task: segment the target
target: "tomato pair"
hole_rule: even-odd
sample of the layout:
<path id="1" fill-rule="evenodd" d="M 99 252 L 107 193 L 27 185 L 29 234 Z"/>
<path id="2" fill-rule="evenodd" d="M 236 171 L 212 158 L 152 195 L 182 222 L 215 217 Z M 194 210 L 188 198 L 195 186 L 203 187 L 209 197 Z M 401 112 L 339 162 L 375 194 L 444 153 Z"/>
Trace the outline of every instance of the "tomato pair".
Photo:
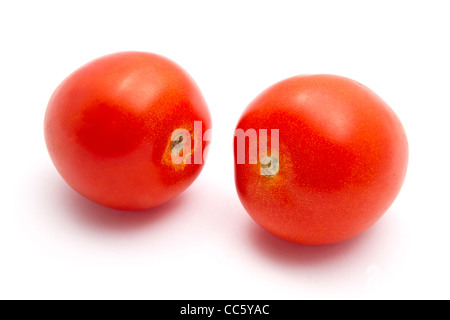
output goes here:
<path id="1" fill-rule="evenodd" d="M 408 154 L 407 140 L 402 125 L 391 109 L 369 89 L 354 81 L 336 75 L 297 76 L 281 82 L 264 91 L 244 112 L 237 127 L 235 141 L 235 177 L 238 194 L 244 206 L 255 221 L 268 231 L 286 240 L 306 244 L 327 244 L 344 240 L 362 232 L 380 218 L 394 200 L 399 191 L 405 176 Z M 137 52 L 125 52 L 106 56 L 93 61 L 77 70 L 61 83 L 50 99 L 45 118 L 45 137 L 49 153 L 59 173 L 70 186 L 84 196 L 102 205 L 123 210 L 136 210 L 152 208 L 169 200 L 187 188 L 198 176 L 204 164 L 203 154 L 208 145 L 208 132 L 211 128 L 211 120 L 208 108 L 199 89 L 187 73 L 172 61 L 154 54 Z"/>

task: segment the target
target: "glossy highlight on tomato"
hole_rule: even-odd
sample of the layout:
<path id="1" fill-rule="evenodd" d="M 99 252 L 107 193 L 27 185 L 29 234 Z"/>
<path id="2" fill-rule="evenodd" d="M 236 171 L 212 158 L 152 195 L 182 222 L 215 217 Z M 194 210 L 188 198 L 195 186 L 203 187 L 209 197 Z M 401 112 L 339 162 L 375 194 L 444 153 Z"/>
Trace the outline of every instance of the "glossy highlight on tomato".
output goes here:
<path id="1" fill-rule="evenodd" d="M 259 155 L 255 164 L 250 164 L 248 154 L 244 165 L 238 163 L 239 139 L 235 136 L 235 181 L 238 195 L 246 211 L 261 227 L 280 238 L 297 243 L 311 245 L 322 245 L 340 242 L 360 234 L 374 224 L 386 211 L 394 201 L 400 190 L 406 174 L 408 159 L 408 143 L 402 124 L 394 112 L 379 96 L 363 85 L 350 79 L 333 75 L 304 75 L 287 79 L 272 86 L 259 95 L 246 109 L 240 119 L 237 128 L 244 131 L 265 129 L 269 132 L 273 129 L 279 129 L 278 147 L 268 133 L 267 151 L 273 143 L 276 157 Z M 249 150 L 250 139 L 246 136 L 245 147 Z"/>
<path id="2" fill-rule="evenodd" d="M 99 58 L 81 67 L 64 80 L 55 91 L 49 101 L 45 117 L 44 132 L 48 151 L 55 166 L 65 181 L 75 190 L 84 196 L 102 205 L 123 210 L 139 210 L 151 208 L 166 202 L 187 188 L 197 178 L 205 162 L 173 163 L 171 156 L 175 144 L 172 140 L 172 133 L 176 130 L 184 129 L 192 135 L 191 152 L 183 156 L 187 157 L 197 152 L 203 153 L 208 143 L 201 138 L 211 127 L 210 113 L 201 92 L 191 77 L 179 66 L 167 58 L 155 54 L 142 52 L 121 52 Z M 200 134 L 194 134 L 194 122 L 201 123 Z"/>

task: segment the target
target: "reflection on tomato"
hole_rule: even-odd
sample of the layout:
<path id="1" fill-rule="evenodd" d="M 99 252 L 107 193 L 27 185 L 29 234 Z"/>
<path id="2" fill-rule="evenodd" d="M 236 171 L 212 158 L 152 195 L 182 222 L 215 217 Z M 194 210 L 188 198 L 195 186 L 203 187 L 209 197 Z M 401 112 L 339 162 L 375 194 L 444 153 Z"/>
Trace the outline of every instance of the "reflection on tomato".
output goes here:
<path id="1" fill-rule="evenodd" d="M 390 206 L 399 192 L 405 177 L 408 159 L 408 144 L 402 124 L 388 105 L 368 88 L 353 80 L 333 75 L 309 75 L 294 77 L 277 83 L 260 94 L 245 110 L 237 126 L 246 132 L 250 129 L 279 129 L 279 147 L 274 150 L 277 157 L 260 155 L 256 164 L 249 164 L 247 159 L 246 164 L 235 164 L 235 180 L 238 194 L 243 205 L 253 219 L 266 230 L 283 239 L 302 244 L 319 245 L 336 243 L 358 235 L 376 222 Z M 238 138 L 235 138 L 235 163 L 238 157 Z M 268 132 L 268 151 L 271 144 L 276 145 Z M 248 150 L 250 142 L 248 138 L 245 144 Z"/>
<path id="2" fill-rule="evenodd" d="M 161 56 L 149 53 L 137 52 L 124 52 L 109 55 L 90 62 L 74 72 L 56 89 L 49 102 L 45 118 L 45 138 L 49 153 L 59 173 L 70 186 L 84 196 L 98 203 L 109 207 L 126 210 L 137 210 L 151 208 L 166 202 L 187 188 L 198 176 L 203 166 L 203 161 L 189 164 L 184 163 L 176 164 L 171 161 L 171 152 L 175 144 L 172 140 L 172 134 L 175 130 L 184 129 L 192 134 L 191 155 L 194 151 L 202 153 L 207 144 L 202 141 L 203 134 L 211 127 L 210 115 L 206 104 L 198 88 L 190 76 L 175 63 Z M 194 121 L 201 121 L 201 133 L 194 136 Z"/>

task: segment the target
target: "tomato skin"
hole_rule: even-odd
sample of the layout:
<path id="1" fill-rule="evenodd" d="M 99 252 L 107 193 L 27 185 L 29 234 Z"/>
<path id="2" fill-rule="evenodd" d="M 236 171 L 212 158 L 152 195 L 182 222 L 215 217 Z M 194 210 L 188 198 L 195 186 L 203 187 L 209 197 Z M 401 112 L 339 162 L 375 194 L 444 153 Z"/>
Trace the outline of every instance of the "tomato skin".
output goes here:
<path id="1" fill-rule="evenodd" d="M 237 164 L 237 141 L 235 137 L 235 181 L 238 195 L 247 212 L 262 228 L 283 239 L 297 243 L 311 245 L 322 245 L 340 242 L 360 234 L 374 224 L 385 212 L 396 198 L 404 181 L 408 160 L 408 145 L 406 135 L 401 123 L 390 107 L 379 97 L 368 88 L 353 80 L 335 75 L 305 75 L 287 79 L 272 86 L 259 95 L 245 110 L 238 123 L 237 129 L 279 129 L 279 172 L 273 176 L 265 176 L 260 174 L 261 164 L 259 158 L 257 164 Z M 268 139 L 268 151 L 272 140 Z"/>
<path id="2" fill-rule="evenodd" d="M 121 52 L 99 58 L 81 67 L 64 80 L 54 92 L 49 102 L 45 117 L 44 130 L 47 147 L 53 163 L 65 181 L 75 190 L 84 196 L 102 205 L 123 210 L 142 210 L 157 206 L 169 200 L 187 188 L 198 176 L 204 164 L 172 164 L 170 156 L 171 135 L 174 130 L 183 128 L 193 132 L 194 121 L 202 121 L 202 137 L 206 130 L 211 129 L 211 120 L 208 108 L 197 85 L 183 69 L 168 59 L 152 53 L 136 52 Z M 202 153 L 208 143 L 192 140 L 192 148 L 201 148 Z"/>

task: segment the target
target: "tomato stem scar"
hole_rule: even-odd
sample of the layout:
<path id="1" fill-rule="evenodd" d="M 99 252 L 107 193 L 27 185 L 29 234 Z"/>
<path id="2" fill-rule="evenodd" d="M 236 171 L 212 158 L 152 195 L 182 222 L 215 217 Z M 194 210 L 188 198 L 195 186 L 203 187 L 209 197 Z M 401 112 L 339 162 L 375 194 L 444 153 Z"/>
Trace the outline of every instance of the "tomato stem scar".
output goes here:
<path id="1" fill-rule="evenodd" d="M 261 175 L 269 177 L 274 176 L 278 173 L 279 169 L 279 159 L 273 156 L 266 156 L 260 160 L 260 169 Z"/>
<path id="2" fill-rule="evenodd" d="M 179 155 L 183 149 L 185 142 L 184 138 L 182 134 L 180 134 L 172 141 L 171 146 L 171 153 L 174 155 Z"/>

